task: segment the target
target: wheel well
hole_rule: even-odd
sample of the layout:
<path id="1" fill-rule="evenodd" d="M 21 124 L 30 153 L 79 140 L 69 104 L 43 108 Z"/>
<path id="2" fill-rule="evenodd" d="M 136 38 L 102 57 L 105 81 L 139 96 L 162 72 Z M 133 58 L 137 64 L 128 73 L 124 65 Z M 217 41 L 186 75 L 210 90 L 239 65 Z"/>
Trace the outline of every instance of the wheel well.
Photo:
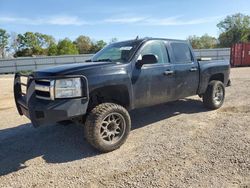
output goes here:
<path id="1" fill-rule="evenodd" d="M 88 107 L 88 110 L 90 110 L 96 106 L 97 105 L 106 102 L 110 102 L 118 104 L 126 108 L 127 110 L 129 107 L 129 97 L 128 88 L 127 90 L 126 86 L 120 85 L 117 85 L 113 86 L 107 86 L 93 90 L 90 94 L 89 97 L 90 99 Z"/>
<path id="2" fill-rule="evenodd" d="M 223 84 L 224 82 L 224 75 L 221 73 L 217 74 L 215 74 L 210 77 L 209 82 L 213 80 L 217 80 L 222 82 Z"/>

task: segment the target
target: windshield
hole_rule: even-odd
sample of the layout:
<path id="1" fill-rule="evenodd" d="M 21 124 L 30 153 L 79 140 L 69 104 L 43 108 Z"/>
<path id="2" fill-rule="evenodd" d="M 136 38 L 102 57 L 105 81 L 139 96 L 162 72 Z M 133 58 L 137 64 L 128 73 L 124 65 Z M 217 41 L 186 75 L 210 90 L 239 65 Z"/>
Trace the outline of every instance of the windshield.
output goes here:
<path id="1" fill-rule="evenodd" d="M 131 41 L 119 42 L 111 44 L 106 47 L 93 56 L 94 57 L 90 60 L 94 62 L 103 61 L 116 62 L 125 63 L 129 61 L 129 60 L 132 56 L 139 45 L 141 41 L 139 40 L 133 40 L 135 41 Z"/>

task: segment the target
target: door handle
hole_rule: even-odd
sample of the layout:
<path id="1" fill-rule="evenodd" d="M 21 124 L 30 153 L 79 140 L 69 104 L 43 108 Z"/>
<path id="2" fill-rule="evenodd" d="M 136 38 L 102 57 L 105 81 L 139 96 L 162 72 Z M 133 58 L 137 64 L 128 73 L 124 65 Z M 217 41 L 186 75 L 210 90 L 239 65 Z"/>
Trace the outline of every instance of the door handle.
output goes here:
<path id="1" fill-rule="evenodd" d="M 169 75 L 173 75 L 174 73 L 174 71 L 170 70 L 166 70 L 165 72 L 164 70 L 164 75 L 169 76 Z"/>
<path id="2" fill-rule="evenodd" d="M 190 70 L 190 72 L 194 72 L 198 70 L 196 67 L 192 67 Z"/>

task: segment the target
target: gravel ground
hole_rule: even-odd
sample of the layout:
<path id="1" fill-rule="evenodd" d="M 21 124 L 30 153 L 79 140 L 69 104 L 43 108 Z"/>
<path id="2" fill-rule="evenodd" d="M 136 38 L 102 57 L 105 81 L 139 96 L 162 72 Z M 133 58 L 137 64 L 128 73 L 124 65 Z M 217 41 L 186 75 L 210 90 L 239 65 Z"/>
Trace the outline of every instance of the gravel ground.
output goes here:
<path id="1" fill-rule="evenodd" d="M 64 126 L 60 125 L 48 126 L 35 129 L 25 117 L 20 117 L 17 113 L 14 105 L 12 88 L 13 76 L 0 76 L 0 187 L 105 187 L 237 187 L 250 187 L 250 68 L 236 68 L 231 70 L 232 86 L 226 89 L 226 98 L 224 106 L 220 109 L 215 111 L 207 111 L 198 97 L 192 97 L 166 104 L 138 110 L 131 112 L 132 120 L 132 131 L 126 143 L 119 149 L 110 153 L 102 154 L 94 150 L 83 138 L 83 128 L 75 125 Z"/>

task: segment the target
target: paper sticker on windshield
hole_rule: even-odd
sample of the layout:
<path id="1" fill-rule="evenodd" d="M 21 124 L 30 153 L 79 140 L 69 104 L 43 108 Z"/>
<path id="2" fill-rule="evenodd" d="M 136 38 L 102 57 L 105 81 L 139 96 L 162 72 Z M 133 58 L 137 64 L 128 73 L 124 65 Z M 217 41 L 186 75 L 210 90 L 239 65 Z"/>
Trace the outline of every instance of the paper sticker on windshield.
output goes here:
<path id="1" fill-rule="evenodd" d="M 119 48 L 121 49 L 119 50 L 131 50 L 133 48 L 130 46 L 124 46 Z"/>

